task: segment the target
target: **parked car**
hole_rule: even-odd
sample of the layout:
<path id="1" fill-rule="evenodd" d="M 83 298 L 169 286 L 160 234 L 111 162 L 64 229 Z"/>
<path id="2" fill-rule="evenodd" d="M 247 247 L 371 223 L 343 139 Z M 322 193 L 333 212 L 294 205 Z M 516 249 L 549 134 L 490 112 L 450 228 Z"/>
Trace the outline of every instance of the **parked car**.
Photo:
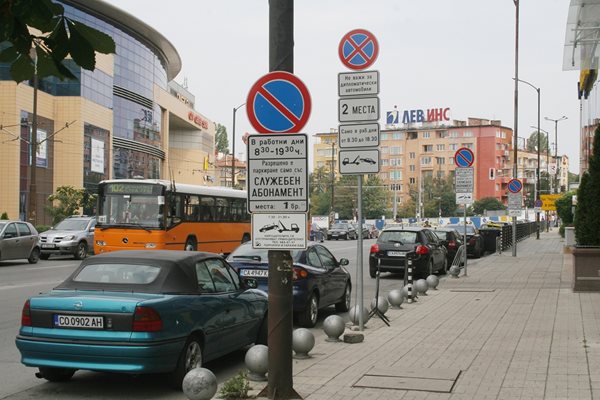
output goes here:
<path id="1" fill-rule="evenodd" d="M 444 227 L 454 229 L 458 232 L 461 237 L 465 237 L 464 236 L 466 228 L 467 244 L 467 255 L 471 255 L 477 258 L 481 257 L 485 253 L 484 241 L 483 237 L 479 233 L 478 229 L 474 225 L 468 224 L 455 224 L 451 225 L 447 225 Z"/>
<path id="2" fill-rule="evenodd" d="M 145 373 L 168 373 L 170 383 L 179 388 L 185 375 L 189 370 L 254 342 L 266 344 L 267 330 L 266 314 L 268 303 L 265 292 L 250 288 L 257 285 L 254 279 L 242 280 L 235 271 L 221 256 L 211 253 L 164 250 L 137 250 L 112 252 L 89 257 L 61 284 L 49 292 L 28 298 L 23 307 L 20 330 L 16 339 L 16 345 L 21 354 L 21 362 L 27 366 L 39 368 L 38 376 L 54 382 L 69 380 L 77 369 L 138 374 Z"/>
<path id="3" fill-rule="evenodd" d="M 367 227 L 369 231 L 369 238 L 373 239 L 374 238 L 378 238 L 379 236 L 380 231 L 379 230 L 374 224 L 367 224 Z"/>
<path id="4" fill-rule="evenodd" d="M 459 248 L 462 244 L 462 238 L 458 232 L 453 228 L 439 227 L 433 230 L 433 231 L 440 241 L 441 244 L 446 248 L 447 254 L 448 265 L 451 265 L 455 258 Z M 460 265 L 461 265 L 465 262 L 461 262 Z"/>
<path id="5" fill-rule="evenodd" d="M 367 225 L 368 224 L 362 224 L 362 238 L 365 239 L 369 239 L 370 237 L 369 229 Z M 353 224 L 355 231 L 358 232 L 359 230 L 359 224 Z M 358 234 L 357 237 L 358 239 Z"/>
<path id="6" fill-rule="evenodd" d="M 93 253 L 94 234 L 96 222 L 96 218 L 89 216 L 70 216 L 60 222 L 49 230 L 40 234 L 41 259 L 46 260 L 52 255 L 61 255 L 66 254 L 73 255 L 75 259 L 80 260 L 86 258 L 91 249 Z"/>
<path id="7" fill-rule="evenodd" d="M 8 260 L 25 259 L 31 264 L 37 263 L 40 257 L 39 236 L 37 231 L 33 225 L 27 222 L 7 220 L 0 220 L 0 261 Z"/>
<path id="8" fill-rule="evenodd" d="M 292 250 L 291 254 L 293 259 L 293 310 L 298 324 L 307 327 L 314 327 L 316 323 L 319 309 L 335 305 L 337 312 L 345 312 L 349 310 L 352 286 L 349 272 L 343 267 L 350 262 L 344 258 L 338 260 L 324 245 L 310 241 L 306 250 Z M 227 261 L 238 271 L 241 277 L 251 277 L 257 280 L 259 289 L 268 292 L 268 249 L 253 249 L 251 243 L 246 243 L 239 246 L 227 257 Z"/>
<path id="9" fill-rule="evenodd" d="M 426 278 L 430 272 L 444 272 L 447 266 L 447 260 L 446 249 L 439 241 L 437 237 L 430 229 L 421 227 L 390 227 L 382 230 L 375 244 L 371 245 L 369 260 L 369 273 L 372 278 L 376 277 L 377 268 L 381 272 L 391 272 L 404 274 L 407 260 L 407 253 L 414 252 L 415 256 L 413 263 L 413 273 L 414 279 Z"/>
<path id="10" fill-rule="evenodd" d="M 327 240 L 334 240 L 343 239 L 347 240 L 352 239 L 357 239 L 358 234 L 353 224 L 349 223 L 334 223 L 327 232 Z"/>

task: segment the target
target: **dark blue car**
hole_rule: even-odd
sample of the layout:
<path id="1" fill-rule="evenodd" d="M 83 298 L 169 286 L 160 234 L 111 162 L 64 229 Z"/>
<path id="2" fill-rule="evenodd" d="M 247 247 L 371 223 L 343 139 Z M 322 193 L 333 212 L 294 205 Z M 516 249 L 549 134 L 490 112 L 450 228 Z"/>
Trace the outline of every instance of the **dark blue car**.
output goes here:
<path id="1" fill-rule="evenodd" d="M 97 255 L 83 261 L 70 277 L 50 292 L 32 297 L 25 302 L 22 313 L 22 323 L 16 342 L 23 364 L 39 368 L 39 376 L 51 381 L 64 381 L 70 379 L 77 369 L 138 374 L 143 373 L 169 373 L 170 383 L 179 388 L 186 373 L 195 367 L 252 343 L 267 344 L 267 299 L 264 292 L 249 287 L 258 285 L 254 279 L 242 280 L 231 266 L 217 254 L 196 252 L 154 250 L 150 251 L 121 251 Z"/>
<path id="2" fill-rule="evenodd" d="M 318 310 L 333 305 L 339 313 L 349 311 L 352 285 L 349 272 L 343 267 L 350 262 L 344 258 L 338 261 L 326 247 L 314 242 L 310 242 L 306 250 L 292 250 L 293 266 L 293 310 L 298 324 L 307 327 L 314 327 L 317 321 Z M 241 245 L 228 256 L 227 260 L 239 273 L 242 278 L 255 278 L 258 282 L 258 288 L 268 292 L 268 249 L 253 249 L 250 242 Z"/>

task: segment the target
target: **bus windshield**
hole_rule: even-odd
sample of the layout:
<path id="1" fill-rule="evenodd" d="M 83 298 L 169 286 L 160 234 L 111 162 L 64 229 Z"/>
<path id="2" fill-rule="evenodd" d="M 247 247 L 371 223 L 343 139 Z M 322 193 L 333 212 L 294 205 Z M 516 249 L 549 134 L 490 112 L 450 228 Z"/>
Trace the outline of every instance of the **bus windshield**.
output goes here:
<path id="1" fill-rule="evenodd" d="M 121 184 L 105 185 L 103 193 L 99 195 L 98 222 L 99 227 L 114 225 L 129 225 L 148 228 L 164 228 L 163 210 L 164 206 L 164 197 L 161 185 L 135 184 L 130 183 L 125 185 Z"/>

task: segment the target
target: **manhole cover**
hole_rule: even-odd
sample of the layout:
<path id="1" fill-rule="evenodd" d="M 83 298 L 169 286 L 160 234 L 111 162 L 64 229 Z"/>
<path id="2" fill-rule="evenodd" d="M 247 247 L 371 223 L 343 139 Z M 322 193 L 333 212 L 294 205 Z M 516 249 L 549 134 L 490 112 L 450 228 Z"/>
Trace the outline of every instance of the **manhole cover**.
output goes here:
<path id="1" fill-rule="evenodd" d="M 352 387 L 361 387 L 391 389 L 402 390 L 413 390 L 450 393 L 460 373 L 459 369 L 444 369 L 418 368 L 400 369 L 393 367 L 381 368 L 383 367 L 373 367 L 356 382 Z"/>

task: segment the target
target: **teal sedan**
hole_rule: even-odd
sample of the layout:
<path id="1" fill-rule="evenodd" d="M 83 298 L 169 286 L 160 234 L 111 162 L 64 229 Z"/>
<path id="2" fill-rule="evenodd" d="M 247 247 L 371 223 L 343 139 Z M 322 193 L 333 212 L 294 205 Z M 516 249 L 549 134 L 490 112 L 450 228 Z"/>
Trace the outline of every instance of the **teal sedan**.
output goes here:
<path id="1" fill-rule="evenodd" d="M 253 343 L 267 344 L 267 298 L 265 292 L 255 289 L 257 282 L 252 279 L 241 280 L 235 270 L 220 256 L 212 253 L 158 250 L 154 251 L 121 251 L 97 255 L 87 259 L 61 284 L 49 292 L 29 298 L 25 303 L 22 312 L 21 326 L 16 342 L 24 365 L 39 368 L 38 376 L 54 382 L 69 380 L 77 370 L 87 370 L 136 374 L 149 373 L 166 373 L 172 385 L 179 388 L 186 373 L 195 367 Z"/>

